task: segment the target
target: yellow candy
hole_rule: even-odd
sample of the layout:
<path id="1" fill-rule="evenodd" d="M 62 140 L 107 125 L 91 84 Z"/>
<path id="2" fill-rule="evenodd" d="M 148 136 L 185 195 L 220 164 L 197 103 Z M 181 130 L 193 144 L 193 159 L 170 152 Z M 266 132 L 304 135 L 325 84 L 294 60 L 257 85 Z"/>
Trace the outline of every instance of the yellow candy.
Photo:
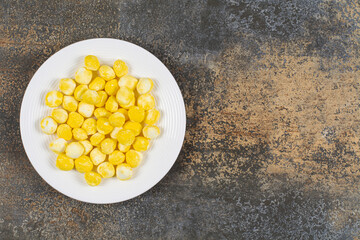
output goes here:
<path id="1" fill-rule="evenodd" d="M 45 104 L 50 107 L 56 107 L 60 106 L 63 100 L 63 94 L 57 91 L 52 91 L 48 92 L 45 98 Z"/>
<path id="2" fill-rule="evenodd" d="M 152 90 L 153 86 L 153 81 L 151 79 L 147 78 L 140 78 L 139 82 L 137 84 L 136 88 L 138 93 L 140 94 L 144 94 L 148 93 Z"/>
<path id="3" fill-rule="evenodd" d="M 78 105 L 78 112 L 83 116 L 88 118 L 91 117 L 94 111 L 95 107 L 94 105 L 83 102 L 80 102 Z"/>
<path id="4" fill-rule="evenodd" d="M 160 113 L 159 111 L 155 109 L 150 109 L 152 110 L 147 111 L 146 115 L 145 120 L 144 122 L 149 125 L 153 125 L 154 124 L 158 121 L 160 117 Z"/>
<path id="5" fill-rule="evenodd" d="M 110 136 L 111 138 L 116 140 L 117 138 L 117 136 L 119 132 L 122 128 L 118 127 L 114 127 L 113 131 L 110 133 Z"/>
<path id="6" fill-rule="evenodd" d="M 67 110 L 71 112 L 73 112 L 77 110 L 78 105 L 78 101 L 72 96 L 64 96 L 63 101 L 62 107 Z"/>
<path id="7" fill-rule="evenodd" d="M 90 157 L 94 165 L 98 165 L 103 162 L 104 162 L 106 158 L 106 154 L 102 153 L 99 148 L 94 148 L 90 153 Z"/>
<path id="8" fill-rule="evenodd" d="M 122 144 L 127 146 L 132 144 L 133 143 L 135 139 L 135 135 L 133 131 L 131 130 L 121 129 L 123 130 L 120 130 L 117 136 L 117 138 L 118 142 Z"/>
<path id="9" fill-rule="evenodd" d="M 100 77 L 96 77 L 89 85 L 89 89 L 97 91 L 103 90 L 105 86 L 105 81 L 104 79 Z"/>
<path id="10" fill-rule="evenodd" d="M 97 168 L 97 172 L 104 178 L 109 178 L 113 177 L 115 173 L 115 169 L 113 165 L 109 162 L 104 162 L 100 164 Z"/>
<path id="11" fill-rule="evenodd" d="M 114 63 L 113 67 L 114 71 L 118 77 L 121 77 L 127 74 L 128 72 L 128 68 L 125 62 L 121 60 L 116 60 Z"/>
<path id="12" fill-rule="evenodd" d="M 74 96 L 76 100 L 81 101 L 83 100 L 83 95 L 86 91 L 87 89 L 88 91 L 88 86 L 86 85 L 80 85 L 76 87 L 74 92 Z"/>
<path id="13" fill-rule="evenodd" d="M 65 150 L 67 145 L 67 141 L 65 139 L 59 138 L 53 141 L 49 144 L 49 148 L 54 152 L 58 154 L 63 153 Z"/>
<path id="14" fill-rule="evenodd" d="M 60 91 L 66 95 L 71 95 L 73 94 L 76 87 L 76 84 L 74 80 L 69 78 L 63 78 L 65 79 L 61 79 L 59 85 Z"/>
<path id="15" fill-rule="evenodd" d="M 99 103 L 101 99 L 99 94 L 95 91 L 93 90 L 87 89 L 84 93 L 82 97 L 83 101 L 89 104 L 93 104 L 94 105 Z"/>
<path id="16" fill-rule="evenodd" d="M 89 70 L 83 67 L 82 67 L 78 69 L 78 70 L 75 74 L 75 81 L 80 84 L 89 84 L 92 78 L 92 71 Z"/>
<path id="17" fill-rule="evenodd" d="M 99 68 L 99 73 L 102 78 L 107 81 L 111 80 L 115 78 L 115 73 L 113 69 L 110 66 L 104 65 Z"/>
<path id="18" fill-rule="evenodd" d="M 122 152 L 126 152 L 130 150 L 131 145 L 126 145 L 128 146 L 119 143 L 118 145 L 118 149 Z"/>
<path id="19" fill-rule="evenodd" d="M 68 141 L 72 139 L 72 131 L 71 127 L 67 124 L 62 124 L 58 126 L 57 130 L 57 134 L 58 138 L 62 138 Z"/>
<path id="20" fill-rule="evenodd" d="M 122 127 L 125 122 L 125 117 L 122 113 L 118 112 L 113 113 L 109 118 L 109 121 L 112 126 L 117 127 Z"/>
<path id="21" fill-rule="evenodd" d="M 104 108 L 97 108 L 96 110 L 95 108 L 94 115 L 97 119 L 102 118 L 107 118 L 111 116 L 111 113 L 107 110 Z"/>
<path id="22" fill-rule="evenodd" d="M 75 168 L 78 172 L 82 173 L 89 172 L 92 170 L 93 166 L 93 164 L 88 156 L 81 156 L 75 160 Z"/>
<path id="23" fill-rule="evenodd" d="M 133 91 L 130 89 L 126 87 L 120 87 L 116 95 L 116 98 L 119 104 L 121 105 L 125 105 L 130 104 L 132 100 L 135 96 Z"/>
<path id="24" fill-rule="evenodd" d="M 144 95 L 140 95 L 137 100 L 137 104 L 140 108 L 141 107 L 146 110 L 149 110 L 155 107 L 155 100 L 153 96 L 149 94 L 142 94 Z"/>
<path id="25" fill-rule="evenodd" d="M 109 155 L 109 159 L 108 159 L 110 163 L 114 165 L 118 165 L 124 162 L 125 160 L 125 155 L 121 152 L 119 150 L 115 150 L 114 152 Z"/>
<path id="26" fill-rule="evenodd" d="M 96 133 L 90 137 L 90 141 L 93 146 L 97 146 L 98 145 L 102 142 L 105 137 L 106 136 L 100 133 Z"/>
<path id="27" fill-rule="evenodd" d="M 130 150 L 125 154 L 126 156 L 126 161 L 132 168 L 136 168 L 140 163 L 142 159 L 142 154 L 139 152 L 134 150 Z"/>
<path id="28" fill-rule="evenodd" d="M 134 143 L 133 142 L 133 147 L 135 150 L 140 152 L 145 151 L 148 149 L 149 145 L 149 140 L 147 138 L 143 137 L 136 137 Z"/>
<path id="29" fill-rule="evenodd" d="M 115 95 L 119 89 L 119 87 L 116 79 L 115 79 L 108 81 L 105 85 L 105 92 L 109 95 Z"/>
<path id="30" fill-rule="evenodd" d="M 68 157 L 63 154 L 59 154 L 56 160 L 56 166 L 61 170 L 65 171 L 69 171 L 73 169 L 74 165 L 74 161 L 73 159 Z"/>
<path id="31" fill-rule="evenodd" d="M 92 135 L 96 133 L 97 129 L 96 128 L 96 120 L 92 118 L 89 118 L 85 120 L 82 125 L 81 128 L 85 130 L 88 135 Z"/>
<path id="32" fill-rule="evenodd" d="M 83 146 L 84 147 L 84 151 L 83 155 L 87 155 L 93 148 L 93 145 L 89 142 L 91 141 L 85 140 L 83 141 L 79 141 Z"/>
<path id="33" fill-rule="evenodd" d="M 107 118 L 99 118 L 97 121 L 97 130 L 98 132 L 106 135 L 107 134 L 108 134 L 113 130 L 113 126 L 112 126 Z"/>
<path id="34" fill-rule="evenodd" d="M 101 142 L 100 147 L 102 152 L 106 154 L 110 154 L 115 150 L 116 146 L 116 140 L 110 138 L 106 138 Z"/>
<path id="35" fill-rule="evenodd" d="M 118 104 L 116 98 L 114 96 L 110 96 L 107 101 L 105 105 L 105 109 L 111 112 L 116 112 L 118 109 Z"/>
<path id="36" fill-rule="evenodd" d="M 88 185 L 92 186 L 96 186 L 100 184 L 101 182 L 101 178 L 100 174 L 96 173 L 97 172 L 89 171 L 91 172 L 86 172 L 84 176 L 86 181 Z"/>
<path id="37" fill-rule="evenodd" d="M 130 120 L 135 122 L 139 122 L 139 123 L 143 121 L 145 117 L 145 110 L 140 107 L 136 106 L 131 106 L 128 111 L 128 115 Z"/>
<path id="38" fill-rule="evenodd" d="M 129 118 L 128 115 L 128 111 L 126 109 L 122 108 L 118 109 L 117 113 L 118 112 L 122 113 L 125 117 L 126 122 Z"/>
<path id="39" fill-rule="evenodd" d="M 130 75 L 126 75 L 122 77 L 121 77 L 118 82 L 119 87 L 126 87 L 132 90 L 135 90 L 136 86 L 137 86 L 138 80 L 134 77 Z"/>
<path id="40" fill-rule="evenodd" d="M 151 139 L 158 137 L 159 133 L 160 135 L 160 130 L 157 126 L 151 125 L 149 126 L 144 127 L 142 132 L 143 132 L 144 137 Z"/>
<path id="41" fill-rule="evenodd" d="M 135 97 L 134 97 L 129 104 L 124 104 L 126 105 L 120 104 L 120 108 L 121 107 L 125 109 L 128 109 L 133 106 L 135 105 Z"/>
<path id="42" fill-rule="evenodd" d="M 100 65 L 99 61 L 97 57 L 93 55 L 90 55 L 86 56 L 84 61 L 85 65 L 85 67 L 89 70 L 93 71 L 97 71 Z"/>
<path id="43" fill-rule="evenodd" d="M 75 159 L 80 157 L 84 152 L 84 148 L 82 144 L 78 142 L 71 142 L 71 143 L 67 145 L 65 152 L 67 157 Z"/>
<path id="44" fill-rule="evenodd" d="M 70 112 L 69 115 L 67 122 L 68 125 L 73 128 L 80 128 L 84 121 L 84 117 L 78 113 L 76 112 Z"/>
<path id="45" fill-rule="evenodd" d="M 52 114 L 51 112 L 51 117 L 58 123 L 64 123 L 66 122 L 68 118 L 68 114 L 66 110 L 59 108 L 57 109 L 53 109 Z"/>
<path id="46" fill-rule="evenodd" d="M 74 128 L 72 131 L 74 139 L 79 141 L 86 140 L 88 138 L 87 133 L 84 129 L 80 128 Z"/>
<path id="47" fill-rule="evenodd" d="M 138 136 L 141 132 L 142 129 L 142 125 L 140 123 L 136 122 L 127 121 L 123 126 L 124 129 L 131 130 L 134 132 L 135 136 Z"/>
<path id="48" fill-rule="evenodd" d="M 119 180 L 127 180 L 131 178 L 132 176 L 132 169 L 129 164 L 123 163 L 116 167 L 116 175 Z"/>
<path id="49" fill-rule="evenodd" d="M 57 129 L 58 125 L 56 121 L 51 117 L 46 117 L 41 121 L 40 126 L 41 124 L 41 129 L 44 133 L 49 134 L 54 134 Z"/>
<path id="50" fill-rule="evenodd" d="M 99 103 L 94 106 L 98 107 L 103 107 L 105 104 L 107 100 L 108 96 L 106 92 L 104 91 L 99 91 L 98 93 L 100 97 L 100 99 Z"/>

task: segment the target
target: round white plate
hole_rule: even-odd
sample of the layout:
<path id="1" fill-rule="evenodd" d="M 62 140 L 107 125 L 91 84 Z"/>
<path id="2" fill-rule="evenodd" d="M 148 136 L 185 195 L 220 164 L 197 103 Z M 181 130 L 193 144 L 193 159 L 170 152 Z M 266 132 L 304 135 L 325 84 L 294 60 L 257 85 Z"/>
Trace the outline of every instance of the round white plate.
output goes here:
<path id="1" fill-rule="evenodd" d="M 29 160 L 39 174 L 47 183 L 60 192 L 76 200 L 92 203 L 103 204 L 121 202 L 135 197 L 150 189 L 162 179 L 170 169 L 176 160 L 183 144 L 186 125 L 186 116 L 184 102 L 179 88 L 173 76 L 161 61 L 148 51 L 134 44 L 121 40 L 101 38 L 81 41 L 70 45 L 57 52 L 44 62 L 34 75 L 27 88 L 23 98 L 20 116 L 20 126 L 22 141 Z M 152 93 L 156 100 L 156 107 L 162 113 L 158 125 L 161 130 L 161 135 L 155 140 L 151 140 L 151 147 L 144 154 L 144 158 L 140 166 L 133 170 L 133 178 L 127 181 L 120 181 L 116 177 L 109 179 L 103 179 L 100 185 L 93 187 L 87 185 L 82 174 L 74 170 L 70 171 L 62 171 L 56 168 L 56 156 L 48 147 L 49 143 L 56 138 L 56 134 L 50 136 L 41 132 L 40 125 L 41 119 L 51 114 L 51 109 L 45 105 L 45 96 L 48 91 L 57 90 L 60 78 L 74 78 L 75 70 L 84 65 L 84 59 L 85 55 L 94 55 L 98 57 L 101 64 L 106 64 L 111 66 L 116 59 L 123 59 L 129 67 L 129 74 L 138 77 L 148 77 L 154 80 L 154 86 Z"/>

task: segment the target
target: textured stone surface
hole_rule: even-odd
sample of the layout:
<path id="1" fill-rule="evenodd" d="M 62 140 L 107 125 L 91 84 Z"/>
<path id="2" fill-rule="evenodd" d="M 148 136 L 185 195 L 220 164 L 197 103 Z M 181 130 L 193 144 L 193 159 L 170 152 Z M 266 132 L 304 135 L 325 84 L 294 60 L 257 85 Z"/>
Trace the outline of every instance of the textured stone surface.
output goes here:
<path id="1" fill-rule="evenodd" d="M 358 1 L 301 0 L 293 1 L 221 1 L 215 0 L 199 1 L 47 1 L 1 1 L 0 44 L 0 239 L 160 239 L 358 239 L 360 232 L 360 141 L 360 92 L 359 87 L 360 7 Z M 31 166 L 22 147 L 19 130 L 19 112 L 23 93 L 34 72 L 46 59 L 59 49 L 77 41 L 95 37 L 109 37 L 127 40 L 143 47 L 155 54 L 172 72 L 182 90 L 187 110 L 187 131 L 184 146 L 175 165 L 161 182 L 145 194 L 126 202 L 109 205 L 94 205 L 78 202 L 60 194 L 45 183 Z"/>

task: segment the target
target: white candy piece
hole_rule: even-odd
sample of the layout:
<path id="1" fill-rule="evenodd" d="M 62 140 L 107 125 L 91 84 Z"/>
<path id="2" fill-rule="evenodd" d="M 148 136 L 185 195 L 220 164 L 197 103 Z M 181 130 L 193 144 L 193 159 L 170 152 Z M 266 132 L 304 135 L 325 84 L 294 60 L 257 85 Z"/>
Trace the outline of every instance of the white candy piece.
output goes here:
<path id="1" fill-rule="evenodd" d="M 67 146 L 67 142 L 66 140 L 62 138 L 57 138 L 59 139 L 56 139 L 49 144 L 50 149 L 54 152 L 58 154 L 63 153 L 65 150 Z"/>
<path id="2" fill-rule="evenodd" d="M 78 112 L 83 116 L 88 118 L 92 116 L 95 108 L 95 106 L 91 104 L 86 103 L 81 101 L 78 105 Z"/>
<path id="3" fill-rule="evenodd" d="M 41 130 L 45 133 L 50 135 L 51 134 L 55 133 L 56 130 L 58 125 L 56 121 L 53 118 L 49 117 L 45 117 L 41 122 Z"/>
<path id="4" fill-rule="evenodd" d="M 81 157 L 79 156 L 83 155 L 85 149 L 84 148 L 82 144 L 78 142 L 71 142 L 66 148 L 66 155 L 67 157 L 75 159 Z"/>

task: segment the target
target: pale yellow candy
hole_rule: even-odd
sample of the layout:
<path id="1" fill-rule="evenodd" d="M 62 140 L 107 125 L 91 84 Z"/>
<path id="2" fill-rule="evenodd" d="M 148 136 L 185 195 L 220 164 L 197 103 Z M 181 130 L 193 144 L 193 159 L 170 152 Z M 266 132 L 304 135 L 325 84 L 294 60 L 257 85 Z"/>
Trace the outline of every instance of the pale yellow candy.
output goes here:
<path id="1" fill-rule="evenodd" d="M 43 118 L 40 124 L 41 125 L 41 129 L 44 133 L 49 134 L 54 134 L 57 129 L 58 125 L 56 121 L 53 118 L 48 116 L 48 117 Z"/>
<path id="2" fill-rule="evenodd" d="M 96 77 L 89 85 L 89 89 L 97 91 L 103 90 L 105 86 L 105 81 L 104 79 L 100 77 Z"/>
<path id="3" fill-rule="evenodd" d="M 57 138 L 59 139 L 56 139 L 51 142 L 50 141 L 49 147 L 52 151 L 58 154 L 63 153 L 65 150 L 67 146 L 67 142 L 66 140 L 62 138 Z"/>
<path id="4" fill-rule="evenodd" d="M 84 176 L 85 179 L 88 185 L 92 186 L 96 186 L 100 184 L 101 182 L 101 178 L 100 174 L 96 173 L 97 172 L 89 171 L 91 172 L 86 172 Z"/>
<path id="5" fill-rule="evenodd" d="M 93 104 L 89 104 L 85 102 L 80 102 L 78 105 L 78 112 L 83 116 L 88 118 L 91 117 L 94 111 L 95 107 Z"/>
<path id="6" fill-rule="evenodd" d="M 75 160 L 75 168 L 78 172 L 82 173 L 89 172 L 93 169 L 93 164 L 90 158 L 91 157 L 85 156 L 83 155 Z"/>
<path id="7" fill-rule="evenodd" d="M 107 81 L 111 80 L 115 78 L 115 73 L 113 69 L 110 66 L 104 65 L 99 68 L 99 73 L 102 78 Z"/>
<path id="8" fill-rule="evenodd" d="M 153 96 L 147 93 L 147 94 L 140 95 L 137 100 L 137 104 L 138 106 L 144 108 L 142 109 L 148 110 L 153 109 L 155 106 L 155 100 Z"/>
<path id="9" fill-rule="evenodd" d="M 85 155 L 89 154 L 92 149 L 93 149 L 93 145 L 91 144 L 89 140 L 85 140 L 83 141 L 79 141 L 83 146 L 84 147 L 84 151 L 83 155 Z"/>
<path id="10" fill-rule="evenodd" d="M 58 123 L 64 123 L 66 122 L 68 118 L 68 114 L 66 110 L 59 108 L 57 109 L 53 109 L 52 114 L 51 112 L 51 117 Z"/>
<path id="11" fill-rule="evenodd" d="M 100 147 L 102 152 L 106 154 L 110 154 L 115 150 L 116 146 L 116 140 L 110 138 L 106 138 L 101 142 Z"/>
<path id="12" fill-rule="evenodd" d="M 142 127 L 142 125 L 141 124 L 137 122 L 127 121 L 123 126 L 124 129 L 130 130 L 134 132 L 135 136 L 137 136 L 141 133 Z"/>
<path id="13" fill-rule="evenodd" d="M 99 94 L 95 91 L 93 90 L 87 89 L 82 96 L 82 101 L 83 101 L 89 104 L 93 104 L 94 105 L 99 103 L 101 99 Z"/>
<path id="14" fill-rule="evenodd" d="M 117 111 L 119 106 L 118 105 L 116 98 L 114 96 L 110 96 L 107 101 L 105 105 L 105 109 L 111 112 L 115 112 Z"/>
<path id="15" fill-rule="evenodd" d="M 139 152 L 134 150 L 130 150 L 125 154 L 126 156 L 126 163 L 128 163 L 132 168 L 136 168 L 140 163 L 142 159 L 142 153 Z"/>
<path id="16" fill-rule="evenodd" d="M 131 106 L 128 111 L 128 115 L 130 120 L 135 122 L 139 122 L 139 123 L 143 121 L 145 117 L 145 110 L 143 108 L 136 106 Z"/>
<path id="17" fill-rule="evenodd" d="M 138 93 L 140 94 L 144 94 L 148 93 L 152 90 L 153 86 L 153 81 L 149 78 L 140 78 L 138 83 L 137 84 L 136 88 Z"/>
<path id="18" fill-rule="evenodd" d="M 58 138 L 62 138 L 68 141 L 72 139 L 72 128 L 67 124 L 62 124 L 58 126 L 57 130 L 57 134 Z"/>
<path id="19" fill-rule="evenodd" d="M 82 128 L 74 128 L 72 131 L 74 139 L 79 141 L 86 140 L 88 137 L 87 132 Z"/>
<path id="20" fill-rule="evenodd" d="M 97 121 L 97 130 L 98 132 L 106 135 L 107 134 L 108 134 L 113 130 L 113 126 L 112 126 L 107 118 L 99 118 Z"/>
<path id="21" fill-rule="evenodd" d="M 148 111 L 147 111 L 146 115 L 145 120 L 144 122 L 149 125 L 153 125 L 154 124 L 159 120 L 160 116 L 160 112 L 156 109 L 152 109 Z"/>
<path id="22" fill-rule="evenodd" d="M 131 145 L 124 145 L 120 143 L 118 143 L 118 149 L 122 152 L 126 152 L 130 150 Z"/>
<path id="23" fill-rule="evenodd" d="M 119 87 L 126 87 L 132 90 L 135 90 L 136 87 L 138 82 L 138 81 L 139 80 L 134 77 L 130 75 L 126 75 L 122 77 L 121 77 L 118 82 Z"/>
<path id="24" fill-rule="evenodd" d="M 74 167 L 74 161 L 73 159 L 68 157 L 63 154 L 59 154 L 56 160 L 56 166 L 61 170 L 65 171 L 69 171 L 73 169 Z"/>
<path id="25" fill-rule="evenodd" d="M 125 163 L 122 163 L 116 167 L 116 175 L 119 180 L 127 180 L 131 178 L 132 176 L 132 169 L 130 165 Z"/>
<path id="26" fill-rule="evenodd" d="M 99 97 L 100 95 L 100 100 L 98 104 L 94 105 L 97 107 L 103 107 L 105 104 L 107 100 L 108 96 L 106 92 L 104 91 L 98 91 Z"/>
<path id="27" fill-rule="evenodd" d="M 104 162 L 106 158 L 106 154 L 102 153 L 99 148 L 94 148 L 90 153 L 90 157 L 94 165 L 98 165 L 103 162 Z"/>
<path id="28" fill-rule="evenodd" d="M 60 106 L 63 100 L 63 94 L 61 92 L 55 91 L 51 91 L 49 92 L 48 92 L 45 98 L 45 104 L 50 107 L 56 107 Z"/>
<path id="29" fill-rule="evenodd" d="M 72 96 L 64 96 L 63 101 L 62 107 L 67 110 L 71 112 L 73 112 L 77 110 L 78 105 L 78 101 Z"/>
<path id="30" fill-rule="evenodd" d="M 68 125 L 72 128 L 80 128 L 84 121 L 84 117 L 78 113 L 76 112 L 70 112 L 69 115 L 67 122 Z"/>
<path id="31" fill-rule="evenodd" d="M 117 127 L 122 127 L 125 122 L 125 117 L 122 113 L 118 112 L 114 112 L 109 118 L 109 121 L 112 126 Z"/>
<path id="32" fill-rule="evenodd" d="M 110 133 L 110 136 L 111 138 L 116 140 L 117 138 L 117 136 L 119 132 L 122 128 L 120 127 L 114 127 L 113 131 Z"/>
<path id="33" fill-rule="evenodd" d="M 115 95 L 119 89 L 118 83 L 116 79 L 115 79 L 108 81 L 105 85 L 105 92 L 109 95 Z"/>
<path id="34" fill-rule="evenodd" d="M 130 103 L 125 105 L 121 104 L 120 105 L 121 108 L 128 109 L 133 106 L 135 105 L 135 96 L 131 101 Z"/>
<path id="35" fill-rule="evenodd" d="M 99 61 L 97 57 L 93 55 L 90 55 L 86 56 L 84 60 L 85 66 L 88 70 L 95 71 L 97 71 L 99 69 L 100 65 Z"/>
<path id="36" fill-rule="evenodd" d="M 65 152 L 67 157 L 75 159 L 80 157 L 84 152 L 84 148 L 82 144 L 78 142 L 71 142 L 71 143 L 67 145 Z"/>
<path id="37" fill-rule="evenodd" d="M 75 81 L 80 84 L 89 84 L 92 78 L 92 71 L 89 70 L 84 67 L 82 67 L 78 69 L 78 70 L 75 74 Z"/>
<path id="38" fill-rule="evenodd" d="M 113 67 L 115 74 L 116 72 L 117 77 L 121 77 L 127 74 L 128 72 L 128 68 L 125 62 L 121 60 L 116 60 L 114 63 Z"/>
<path id="39" fill-rule="evenodd" d="M 81 128 L 85 130 L 88 135 L 92 135 L 96 133 L 97 129 L 96 128 L 96 120 L 92 118 L 89 118 L 85 120 L 82 125 Z"/>
<path id="40" fill-rule="evenodd" d="M 105 135 L 100 133 L 96 133 L 90 137 L 90 141 L 93 146 L 97 146 L 98 145 L 102 142 L 105 137 Z"/>
<path id="41" fill-rule="evenodd" d="M 100 164 L 97 168 L 97 172 L 104 178 L 110 178 L 114 176 L 115 174 L 115 169 L 113 165 L 109 162 L 104 162 Z"/>
<path id="42" fill-rule="evenodd" d="M 83 99 L 83 95 L 86 91 L 87 89 L 88 91 L 88 86 L 86 85 L 80 85 L 76 87 L 74 93 L 74 98 L 78 101 L 82 101 Z"/>
<path id="43" fill-rule="evenodd" d="M 110 112 L 104 108 L 96 108 L 94 112 L 94 115 L 97 119 L 105 117 L 103 118 L 107 118 L 111 116 L 111 112 Z"/>
<path id="44" fill-rule="evenodd" d="M 66 95 L 71 95 L 73 94 L 76 87 L 76 84 L 74 80 L 69 78 L 65 78 L 60 80 L 59 87 L 60 91 Z"/>
<path id="45" fill-rule="evenodd" d="M 134 99 L 135 96 L 133 91 L 130 89 L 126 87 L 120 87 L 116 95 L 116 98 L 119 104 L 122 105 L 126 105 L 131 103 L 132 99 Z"/>
<path id="46" fill-rule="evenodd" d="M 124 162 L 125 161 L 125 157 L 124 153 L 123 153 L 120 151 L 119 150 L 115 150 L 114 152 L 110 154 L 108 159 L 110 163 L 114 165 L 118 165 Z"/>
<path id="47" fill-rule="evenodd" d="M 117 138 L 118 142 L 122 144 L 127 146 L 132 144 L 133 143 L 135 139 L 135 135 L 133 131 L 131 130 L 121 129 L 123 130 L 120 130 L 117 136 Z"/>
<path id="48" fill-rule="evenodd" d="M 129 121 L 128 112 L 126 109 L 122 108 L 118 109 L 117 113 L 118 112 L 122 113 L 125 117 L 126 122 L 128 119 Z"/>
<path id="49" fill-rule="evenodd" d="M 141 137 L 136 137 L 134 142 L 133 145 L 132 145 L 135 150 L 140 152 L 145 151 L 149 148 L 149 139 L 139 136 Z"/>
<path id="50" fill-rule="evenodd" d="M 160 132 L 160 130 L 157 126 L 151 125 L 147 125 L 149 126 L 145 126 L 142 131 L 144 136 L 145 137 L 151 139 L 153 139 L 159 136 Z"/>

